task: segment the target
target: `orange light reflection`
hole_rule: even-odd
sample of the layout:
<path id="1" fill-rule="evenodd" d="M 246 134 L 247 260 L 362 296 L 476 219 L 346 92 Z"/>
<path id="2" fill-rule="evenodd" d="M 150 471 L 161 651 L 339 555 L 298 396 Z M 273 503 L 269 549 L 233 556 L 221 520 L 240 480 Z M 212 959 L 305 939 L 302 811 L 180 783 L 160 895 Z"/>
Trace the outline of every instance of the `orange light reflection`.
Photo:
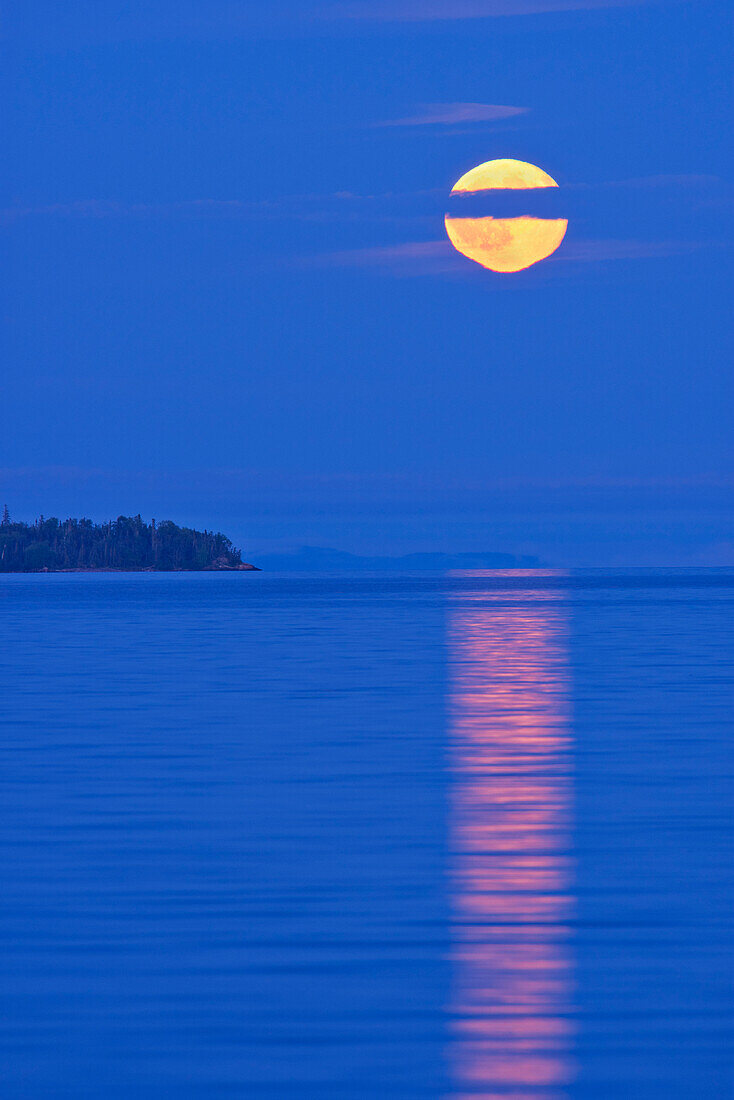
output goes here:
<path id="1" fill-rule="evenodd" d="M 450 621 L 453 792 L 452 835 L 454 973 L 452 1066 L 455 1100 L 562 1100 L 572 1077 L 572 971 L 568 926 L 574 911 L 572 863 L 570 859 L 571 799 L 568 676 L 564 644 L 565 626 L 560 594 L 550 590 L 501 591 L 489 588 L 461 595 L 452 609 Z"/>

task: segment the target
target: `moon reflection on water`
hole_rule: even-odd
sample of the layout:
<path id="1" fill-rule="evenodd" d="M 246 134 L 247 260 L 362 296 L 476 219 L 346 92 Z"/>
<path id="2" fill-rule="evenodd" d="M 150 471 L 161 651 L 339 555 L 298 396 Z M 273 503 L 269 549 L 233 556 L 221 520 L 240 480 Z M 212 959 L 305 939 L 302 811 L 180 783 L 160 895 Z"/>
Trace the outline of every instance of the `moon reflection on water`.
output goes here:
<path id="1" fill-rule="evenodd" d="M 573 1075 L 573 981 L 569 926 L 574 909 L 570 855 L 571 805 L 569 696 L 562 592 L 531 588 L 525 590 L 483 590 L 475 585 L 457 597 L 450 613 L 451 693 L 453 793 L 452 810 L 453 973 L 451 1071 L 454 1083 L 453 1100 L 563 1100 Z"/>

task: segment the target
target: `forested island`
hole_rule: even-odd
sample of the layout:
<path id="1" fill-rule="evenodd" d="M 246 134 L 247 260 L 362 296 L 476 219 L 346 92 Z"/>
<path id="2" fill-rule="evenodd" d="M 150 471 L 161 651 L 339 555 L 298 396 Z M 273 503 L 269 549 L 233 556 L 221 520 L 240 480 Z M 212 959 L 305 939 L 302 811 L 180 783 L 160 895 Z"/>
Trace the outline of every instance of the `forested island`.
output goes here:
<path id="1" fill-rule="evenodd" d="M 255 566 L 243 562 L 240 552 L 224 534 L 181 527 L 170 521 L 145 523 L 139 515 L 132 517 L 121 516 L 107 523 L 97 524 L 88 519 L 58 519 L 41 517 L 32 524 L 12 521 L 6 506 L 0 525 L 0 572 L 91 571 L 187 571 L 256 570 Z"/>

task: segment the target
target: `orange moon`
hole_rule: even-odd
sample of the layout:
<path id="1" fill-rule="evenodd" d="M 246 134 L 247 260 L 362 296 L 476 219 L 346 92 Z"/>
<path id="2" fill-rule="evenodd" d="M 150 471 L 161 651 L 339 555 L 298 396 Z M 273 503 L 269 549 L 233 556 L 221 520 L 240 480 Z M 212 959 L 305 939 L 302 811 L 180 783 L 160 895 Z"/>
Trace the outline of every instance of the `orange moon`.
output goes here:
<path id="1" fill-rule="evenodd" d="M 446 215 L 445 221 L 446 231 L 454 247 L 466 257 L 486 268 L 500 273 L 513 273 L 526 269 L 551 255 L 560 245 L 569 226 L 566 219 L 544 219 L 525 215 L 512 218 L 495 218 L 491 217 L 467 218 Z M 451 195 L 465 194 L 494 189 L 517 190 L 557 187 L 556 181 L 540 168 L 522 161 L 506 159 L 485 162 L 463 175 L 453 187 Z"/>

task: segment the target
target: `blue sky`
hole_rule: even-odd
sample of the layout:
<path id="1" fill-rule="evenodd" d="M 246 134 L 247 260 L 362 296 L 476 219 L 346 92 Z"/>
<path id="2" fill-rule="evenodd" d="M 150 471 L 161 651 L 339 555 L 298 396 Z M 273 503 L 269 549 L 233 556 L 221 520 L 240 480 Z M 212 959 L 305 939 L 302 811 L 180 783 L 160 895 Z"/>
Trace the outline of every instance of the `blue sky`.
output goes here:
<path id="1" fill-rule="evenodd" d="M 252 552 L 304 543 L 383 553 L 423 550 L 515 550 L 562 564 L 725 564 L 734 562 L 732 420 L 732 96 L 730 11 L 725 3 L 693 0 L 606 4 L 567 0 L 388 0 L 261 5 L 230 2 L 48 3 L 28 1 L 4 5 L 5 155 L 0 221 L 10 259 L 3 296 L 5 363 L 0 491 L 14 515 L 136 512 L 223 528 Z M 494 157 L 514 157 L 539 164 L 561 184 L 556 202 L 570 221 L 567 239 L 555 257 L 518 276 L 495 276 L 453 253 L 442 232 L 448 192 L 463 171 Z"/>

